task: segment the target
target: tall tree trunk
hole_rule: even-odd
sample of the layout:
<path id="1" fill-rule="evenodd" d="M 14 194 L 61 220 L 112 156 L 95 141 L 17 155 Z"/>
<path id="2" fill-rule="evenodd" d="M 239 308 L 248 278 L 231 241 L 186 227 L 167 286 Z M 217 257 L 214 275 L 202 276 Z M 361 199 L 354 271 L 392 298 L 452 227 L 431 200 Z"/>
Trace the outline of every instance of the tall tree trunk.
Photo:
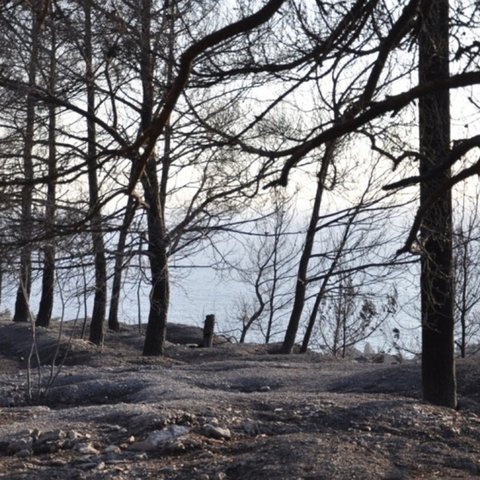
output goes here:
<path id="1" fill-rule="evenodd" d="M 461 245 L 458 252 L 459 265 L 454 266 L 454 271 L 457 277 L 461 275 L 462 279 L 460 285 L 461 289 L 460 304 L 457 308 L 458 310 L 458 322 L 460 326 L 460 340 L 456 342 L 459 349 L 461 358 L 466 358 L 467 334 L 467 317 L 469 310 L 467 295 L 469 280 L 469 263 L 472 253 L 469 248 L 470 243 L 472 240 L 471 235 L 471 231 L 470 229 L 467 236 L 461 235 Z M 458 282 L 456 286 L 458 289 Z"/>
<path id="2" fill-rule="evenodd" d="M 27 96 L 26 109 L 26 119 L 23 156 L 23 167 L 26 182 L 22 188 L 21 219 L 20 229 L 22 246 L 20 256 L 20 276 L 16 299 L 13 321 L 18 322 L 28 322 L 30 318 L 29 302 L 32 279 L 32 264 L 31 260 L 32 250 L 31 242 L 32 238 L 32 211 L 33 189 L 33 157 L 35 114 L 36 100 L 30 91 Z M 29 86 L 34 87 L 36 83 L 40 31 L 38 15 L 39 8 L 38 1 L 32 2 L 31 49 L 29 64 Z"/>
<path id="3" fill-rule="evenodd" d="M 84 42 L 86 71 L 87 107 L 89 115 L 87 119 L 87 150 L 88 172 L 90 222 L 92 233 L 95 273 L 95 291 L 89 339 L 92 343 L 99 345 L 103 342 L 103 325 L 106 313 L 107 291 L 107 283 L 106 262 L 101 213 L 99 205 L 99 192 L 97 174 L 96 147 L 96 130 L 93 118 L 95 114 L 95 93 L 92 44 L 91 7 L 91 0 L 84 0 L 85 27 Z"/>
<path id="4" fill-rule="evenodd" d="M 278 247 L 280 238 L 282 234 L 281 231 L 281 225 L 279 226 L 276 225 L 275 230 L 275 240 L 273 248 L 273 270 L 272 285 L 269 293 L 268 304 L 268 312 L 267 327 L 265 335 L 265 344 L 269 344 L 271 339 L 272 332 L 274 319 L 275 315 L 275 302 L 277 290 L 278 280 L 278 261 L 279 251 Z"/>
<path id="5" fill-rule="evenodd" d="M 147 213 L 148 225 L 148 247 L 151 275 L 152 288 L 150 296 L 150 308 L 143 351 L 143 355 L 163 355 L 166 336 L 169 302 L 169 285 L 168 262 L 166 235 L 163 213 L 158 193 L 158 186 L 155 163 L 150 161 L 142 181 L 145 189 L 145 198 L 149 205 Z M 149 187 L 145 188 L 148 182 Z"/>
<path id="6" fill-rule="evenodd" d="M 148 248 L 151 273 L 152 290 L 150 296 L 150 309 L 143 352 L 144 355 L 163 355 L 166 336 L 170 292 L 168 262 L 168 242 L 165 224 L 165 206 L 170 160 L 170 128 L 168 124 L 165 131 L 161 178 L 159 183 L 155 158 L 151 157 L 146 167 L 142 182 L 148 207 L 147 211 L 148 229 Z M 151 50 L 151 12 L 152 4 L 151 0 L 142 0 L 142 39 L 141 72 L 143 91 L 142 120 L 142 132 L 151 124 L 154 92 L 152 81 L 154 68 L 154 60 Z M 172 81 L 174 26 L 173 2 L 166 0 L 164 5 L 168 31 L 166 84 L 168 89 Z"/>
<path id="7" fill-rule="evenodd" d="M 56 202 L 56 176 L 57 172 L 56 157 L 56 108 L 54 104 L 50 104 L 48 108 L 48 117 L 49 121 L 48 130 L 48 146 L 49 150 L 48 163 L 48 173 L 47 194 L 45 216 L 46 244 L 44 248 L 44 259 L 42 283 L 42 290 L 38 314 L 36 320 L 36 326 L 48 327 L 50 323 L 54 300 L 55 266 L 55 224 Z M 49 81 L 49 92 L 54 96 L 56 83 L 56 41 L 55 26 L 52 20 Z"/>
<path id="8" fill-rule="evenodd" d="M 305 302 L 308 267 L 312 253 L 324 189 L 324 185 L 327 173 L 332 159 L 335 146 L 332 141 L 326 145 L 325 153 L 322 159 L 322 163 L 318 177 L 316 193 L 314 203 L 302 253 L 299 263 L 295 291 L 294 303 L 281 351 L 283 353 L 291 353 L 293 349 Z"/>
<path id="9" fill-rule="evenodd" d="M 424 250 L 421 261 L 422 356 L 422 374 L 423 396 L 425 400 L 436 404 L 455 408 L 457 404 L 454 351 L 454 314 L 452 254 L 452 215 L 451 192 L 446 190 L 441 197 L 436 198 L 423 219 L 421 239 Z M 419 39 L 419 79 L 421 83 L 447 78 L 449 74 L 449 0 L 423 1 L 421 13 L 422 23 Z M 420 148 L 422 155 L 420 162 L 420 174 L 425 175 L 439 164 L 449 152 L 450 144 L 450 126 L 449 93 L 447 89 L 419 98 Z M 442 176 L 422 181 L 420 189 L 420 203 L 425 206 L 440 182 L 450 175 L 450 171 L 446 171 Z"/>
<path id="10" fill-rule="evenodd" d="M 136 208 L 136 204 L 131 196 L 128 198 L 127 204 L 121 228 L 119 232 L 117 247 L 115 254 L 115 261 L 111 294 L 109 315 L 108 318 L 108 328 L 114 331 L 118 331 L 120 328 L 118 317 L 118 312 L 122 280 L 122 276 L 125 265 L 125 252 L 126 242 L 130 226 L 135 214 Z"/>
<path id="11" fill-rule="evenodd" d="M 354 210 L 350 216 L 344 229 L 340 243 L 336 248 L 335 256 L 330 265 L 327 272 L 324 277 L 318 293 L 317 293 L 313 308 L 312 308 L 300 351 L 300 353 L 306 353 L 309 345 L 320 307 L 321 302 L 324 298 L 327 288 L 329 282 L 336 269 L 339 262 L 344 252 L 352 227 L 357 216 L 359 214 L 364 196 L 362 199 Z"/>
<path id="12" fill-rule="evenodd" d="M 3 263 L 0 259 L 0 305 L 2 304 L 3 300 L 3 284 L 4 270 Z"/>

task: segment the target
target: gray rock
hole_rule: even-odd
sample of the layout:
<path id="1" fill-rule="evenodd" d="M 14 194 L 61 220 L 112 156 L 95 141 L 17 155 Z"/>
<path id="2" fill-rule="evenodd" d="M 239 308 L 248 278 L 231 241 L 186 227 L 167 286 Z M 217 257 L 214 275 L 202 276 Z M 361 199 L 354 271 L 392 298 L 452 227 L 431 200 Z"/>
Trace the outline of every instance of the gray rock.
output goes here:
<path id="1" fill-rule="evenodd" d="M 204 425 L 202 430 L 204 435 L 208 437 L 219 439 L 227 439 L 227 440 L 231 438 L 231 432 L 228 428 L 224 428 L 211 424 L 207 424 L 205 425 Z"/>
<path id="2" fill-rule="evenodd" d="M 15 455 L 18 457 L 25 458 L 31 457 L 29 456 L 33 455 L 33 451 L 30 449 L 23 449 L 15 453 Z"/>
<path id="3" fill-rule="evenodd" d="M 75 446 L 75 450 L 84 455 L 98 455 L 100 452 L 90 443 L 79 443 Z"/>
<path id="4" fill-rule="evenodd" d="M 244 431 L 249 435 L 258 435 L 260 432 L 260 427 L 258 422 L 251 419 L 247 419 L 243 426 Z"/>
<path id="5" fill-rule="evenodd" d="M 151 432 L 145 440 L 138 442 L 132 444 L 131 448 L 135 450 L 146 451 L 151 451 L 163 446 L 169 442 L 174 440 L 187 434 L 191 430 L 187 427 L 178 425 L 174 425 L 164 429 Z"/>
<path id="6" fill-rule="evenodd" d="M 121 453 L 121 448 L 116 445 L 112 445 L 114 444 L 108 446 L 104 449 L 104 453 L 109 454 L 116 454 Z"/>
<path id="7" fill-rule="evenodd" d="M 33 450 L 32 448 L 33 440 L 29 436 L 24 438 L 18 438 L 11 441 L 8 445 L 6 449 L 6 453 L 10 455 L 16 455 L 22 452 L 29 451 L 31 455 Z"/>
<path id="8" fill-rule="evenodd" d="M 55 431 L 51 431 L 40 433 L 36 441 L 39 444 L 50 442 L 57 442 L 66 438 L 67 434 L 62 430 L 53 430 Z"/>
<path id="9" fill-rule="evenodd" d="M 82 436 L 80 433 L 74 430 L 70 430 L 67 435 L 68 439 L 69 440 L 73 442 L 78 440 L 83 437 Z"/>

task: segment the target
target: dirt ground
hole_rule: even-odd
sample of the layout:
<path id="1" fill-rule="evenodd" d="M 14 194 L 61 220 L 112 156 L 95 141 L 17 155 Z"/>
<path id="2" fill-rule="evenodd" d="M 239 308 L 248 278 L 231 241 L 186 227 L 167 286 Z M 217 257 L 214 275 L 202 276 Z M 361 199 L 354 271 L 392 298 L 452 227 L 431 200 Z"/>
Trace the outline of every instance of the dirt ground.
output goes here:
<path id="1" fill-rule="evenodd" d="M 315 353 L 287 356 L 273 353 L 274 347 L 229 344 L 220 339 L 212 349 L 192 348 L 201 338 L 201 332 L 195 328 L 177 325 L 170 326 L 167 353 L 164 358 L 145 358 L 141 356 L 142 337 L 133 326 L 108 335 L 101 349 L 77 338 L 68 341 L 71 324 L 65 327 L 59 343 L 59 324 L 54 324 L 50 330 L 36 329 L 36 346 L 27 369 L 33 335 L 29 325 L 16 325 L 4 318 L 0 322 L 0 479 L 69 479 L 247 480 L 302 479 L 461 479 L 480 478 L 480 368 L 478 357 L 459 362 L 458 375 L 461 409 L 455 411 L 426 404 L 420 401 L 420 365 L 414 362 L 395 363 L 391 356 L 336 360 Z M 53 356 L 62 367 L 52 367 Z"/>

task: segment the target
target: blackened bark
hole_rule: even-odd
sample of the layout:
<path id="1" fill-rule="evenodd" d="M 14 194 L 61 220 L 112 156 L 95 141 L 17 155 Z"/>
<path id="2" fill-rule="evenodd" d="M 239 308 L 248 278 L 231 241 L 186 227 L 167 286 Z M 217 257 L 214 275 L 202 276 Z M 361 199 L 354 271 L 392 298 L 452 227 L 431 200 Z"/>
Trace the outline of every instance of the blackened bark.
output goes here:
<path id="1" fill-rule="evenodd" d="M 95 94 L 92 45 L 91 6 L 91 0 L 84 0 L 84 7 L 85 20 L 84 51 L 86 70 L 87 107 L 89 115 L 87 119 L 87 159 L 88 163 L 89 207 L 90 211 L 95 271 L 95 287 L 94 300 L 89 339 L 93 344 L 100 345 L 103 341 L 103 326 L 106 313 L 107 289 L 106 257 L 103 236 L 101 213 L 99 206 L 99 192 L 97 174 L 96 149 L 96 132 L 94 119 L 95 111 Z"/>
<path id="2" fill-rule="evenodd" d="M 0 262 L 0 304 L 2 303 L 3 299 L 3 280 L 4 274 L 3 265 L 1 261 Z"/>
<path id="3" fill-rule="evenodd" d="M 269 344 L 271 339 L 273 325 L 275 313 L 275 301 L 277 289 L 278 281 L 278 257 L 279 253 L 278 246 L 280 238 L 281 232 L 279 232 L 281 225 L 278 229 L 276 226 L 275 233 L 276 237 L 275 238 L 273 254 L 273 276 L 271 289 L 270 294 L 268 300 L 268 315 L 267 326 L 265 336 L 265 344 Z"/>
<path id="4" fill-rule="evenodd" d="M 424 217 L 421 232 L 421 240 L 423 247 L 421 263 L 422 352 L 422 374 L 423 396 L 426 401 L 453 408 L 457 407 L 454 349 L 454 314 L 452 252 L 452 215 L 451 192 L 446 190 L 441 197 L 436 198 L 431 207 Z M 449 29 L 449 0 L 423 1 L 422 8 L 422 26 L 419 36 L 419 76 L 420 84 L 449 77 L 449 51 L 448 47 Z M 419 105 L 420 137 L 420 149 L 422 156 L 420 163 L 420 175 L 424 176 L 440 162 L 448 154 L 450 146 L 449 90 L 441 90 L 420 98 Z M 449 171 L 445 171 L 442 175 L 422 182 L 420 189 L 420 205 L 427 203 L 440 182 L 451 176 Z"/>
<path id="5" fill-rule="evenodd" d="M 207 315 L 204 323 L 203 336 L 203 340 L 202 347 L 207 348 L 211 348 L 213 345 L 215 325 L 215 315 L 211 314 Z"/>
<path id="6" fill-rule="evenodd" d="M 334 273 L 341 258 L 344 252 L 352 227 L 357 216 L 360 211 L 363 199 L 357 206 L 352 214 L 349 218 L 345 227 L 340 243 L 336 249 L 335 256 L 323 280 L 313 306 L 300 350 L 300 353 L 306 353 L 309 345 L 320 307 L 322 301 L 325 295 L 329 281 Z"/>
<path id="7" fill-rule="evenodd" d="M 127 237 L 130 225 L 133 219 L 136 209 L 136 204 L 133 199 L 129 197 L 127 204 L 121 229 L 119 233 L 119 237 L 115 257 L 115 261 L 111 294 L 110 307 L 108 319 L 108 328 L 114 331 L 118 331 L 120 327 L 118 319 L 118 311 L 122 280 L 122 276 L 125 265 L 125 250 Z"/>
<path id="8" fill-rule="evenodd" d="M 162 162 L 162 174 L 161 187 L 158 180 L 157 167 L 154 156 L 150 156 L 142 180 L 147 205 L 148 239 L 148 248 L 152 287 L 150 297 L 150 309 L 143 352 L 145 356 L 164 355 L 169 303 L 169 282 L 167 240 L 164 215 L 166 188 L 166 182 L 168 178 L 169 156 L 169 142 L 166 140 L 164 155 Z M 142 39 L 140 65 L 143 95 L 141 117 L 141 132 L 145 131 L 151 126 L 154 94 L 153 81 L 154 59 L 150 45 L 151 39 L 151 16 L 152 4 L 151 0 L 142 0 Z M 164 7 L 167 15 L 172 14 L 170 0 L 165 0 Z M 169 29 L 173 29 L 174 16 L 170 15 Z M 172 66 L 169 62 L 168 67 L 167 82 L 168 84 Z M 173 39 L 173 30 L 169 35 Z M 168 45 L 171 51 L 172 45 Z"/>
<path id="9" fill-rule="evenodd" d="M 309 319 L 300 350 L 300 353 L 306 353 L 309 345 L 318 314 L 320 308 L 321 302 L 324 298 L 326 287 L 328 282 L 326 278 L 322 283 L 322 284 L 316 296 L 315 300 L 314 305 L 310 314 Z"/>
<path id="10" fill-rule="evenodd" d="M 147 212 L 149 240 L 148 247 L 151 275 L 152 288 L 150 296 L 150 308 L 143 353 L 145 356 L 163 355 L 165 345 L 169 303 L 169 285 L 168 262 L 165 227 L 160 203 L 157 196 L 150 196 L 146 190 L 145 197 L 150 206 Z M 154 180 L 149 172 L 152 168 L 151 164 L 147 165 L 146 175 L 147 179 L 141 181 L 145 184 L 150 179 L 156 181 L 156 171 Z"/>
<path id="11" fill-rule="evenodd" d="M 468 285 L 469 281 L 469 263 L 472 253 L 470 252 L 469 245 L 472 240 L 470 230 L 467 237 L 462 237 L 462 246 L 460 247 L 457 259 L 460 259 L 459 264 L 454 267 L 455 274 L 462 277 L 460 284 L 461 292 L 459 304 L 457 307 L 458 311 L 458 322 L 460 326 L 460 338 L 456 343 L 460 353 L 461 358 L 466 358 L 467 336 L 467 316 L 471 306 L 469 307 L 467 296 Z M 456 286 L 458 289 L 458 282 Z"/>
<path id="12" fill-rule="evenodd" d="M 29 301 L 31 289 L 32 277 L 32 268 L 31 259 L 32 249 L 31 245 L 32 229 L 32 208 L 33 184 L 29 181 L 33 180 L 33 157 L 35 114 L 35 110 L 36 100 L 30 92 L 27 96 L 26 109 L 26 119 L 24 143 L 23 158 L 23 167 L 26 182 L 22 188 L 21 217 L 21 227 L 20 225 L 22 247 L 21 248 L 20 259 L 19 286 L 17 291 L 13 321 L 18 322 L 26 322 L 30 321 L 30 316 Z M 37 10 L 37 5 L 34 1 L 32 11 L 31 44 L 31 54 L 29 62 L 29 85 L 33 87 L 36 83 L 40 31 Z"/>
<path id="13" fill-rule="evenodd" d="M 55 246 L 52 244 L 44 248 L 44 262 L 42 280 L 42 291 L 38 314 L 36 320 L 36 326 L 49 327 L 53 309 L 54 295 L 55 271 Z"/>
<path id="14" fill-rule="evenodd" d="M 47 239 L 44 249 L 44 260 L 42 282 L 42 290 L 38 314 L 36 320 L 36 326 L 49 327 L 53 308 L 54 298 L 55 268 L 55 224 L 56 202 L 56 176 L 57 172 L 56 157 L 56 108 L 54 104 L 48 106 L 49 116 L 48 139 L 49 150 L 48 163 L 48 173 L 47 194 L 45 216 L 45 227 Z M 56 41 L 55 26 L 52 22 L 51 35 L 51 40 L 49 82 L 49 92 L 54 96 L 56 81 Z"/>
<path id="15" fill-rule="evenodd" d="M 309 225 L 307 231 L 304 245 L 298 268 L 295 292 L 294 302 L 283 344 L 281 350 L 282 353 L 291 353 L 293 349 L 305 302 L 308 267 L 312 253 L 324 189 L 324 185 L 327 173 L 333 156 L 334 142 L 331 142 L 326 145 L 326 149 L 322 159 L 322 163 L 318 177 L 316 193 Z"/>

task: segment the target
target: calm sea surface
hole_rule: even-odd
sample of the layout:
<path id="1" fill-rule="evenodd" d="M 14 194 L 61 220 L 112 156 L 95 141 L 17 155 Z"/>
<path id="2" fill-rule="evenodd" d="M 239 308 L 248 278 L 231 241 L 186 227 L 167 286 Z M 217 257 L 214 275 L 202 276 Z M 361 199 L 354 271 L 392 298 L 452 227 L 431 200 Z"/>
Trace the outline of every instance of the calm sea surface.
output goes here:
<path id="1" fill-rule="evenodd" d="M 206 314 L 216 314 L 216 331 L 227 333 L 238 339 L 240 330 L 239 315 L 239 302 L 241 298 L 253 298 L 253 292 L 242 283 L 232 280 L 210 268 L 194 268 L 187 270 L 172 270 L 172 277 L 169 322 L 182 323 L 202 327 Z M 140 289 L 137 282 L 127 281 L 122 290 L 119 312 L 119 320 L 129 324 L 146 323 L 148 319 L 149 307 L 149 287 L 144 282 Z M 417 345 L 418 324 L 413 325 L 411 317 L 400 314 L 405 319 L 402 323 L 398 317 L 395 324 L 389 323 L 367 341 L 377 351 L 390 351 L 392 344 L 391 340 L 393 327 L 400 327 L 404 333 L 402 337 L 414 351 Z M 66 285 L 63 295 L 64 306 L 57 295 L 53 313 L 53 317 L 62 317 L 66 320 L 80 319 L 91 315 L 92 303 L 92 295 L 73 294 L 68 292 Z M 12 282 L 4 286 L 4 297 L 0 309 L 14 311 L 14 305 L 16 284 Z M 33 287 L 31 301 L 31 309 L 34 314 L 38 311 L 41 284 L 38 280 Z M 279 341 L 283 339 L 282 332 L 286 326 L 287 316 L 281 320 L 282 325 L 277 325 L 278 335 L 272 340 Z M 262 336 L 252 330 L 247 337 L 247 341 L 262 342 Z M 358 348 L 363 349 L 366 342 L 361 342 Z"/>

